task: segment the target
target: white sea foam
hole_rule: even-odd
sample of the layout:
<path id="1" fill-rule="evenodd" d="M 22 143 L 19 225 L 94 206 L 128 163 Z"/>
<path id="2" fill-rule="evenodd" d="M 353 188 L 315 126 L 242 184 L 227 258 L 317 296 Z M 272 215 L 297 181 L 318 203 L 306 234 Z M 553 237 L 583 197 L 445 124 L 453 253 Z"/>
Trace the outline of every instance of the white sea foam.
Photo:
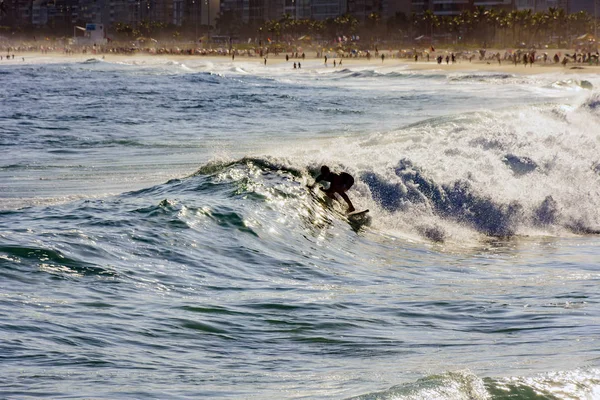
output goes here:
<path id="1" fill-rule="evenodd" d="M 600 175 L 595 167 L 599 163 L 598 146 L 600 138 L 594 127 L 600 119 L 594 101 L 598 94 L 587 91 L 572 105 L 558 105 L 548 104 L 479 112 L 433 119 L 388 132 L 376 132 L 351 139 L 346 137 L 322 141 L 301 151 L 299 163 L 332 164 L 336 169 L 349 171 L 360 178 L 352 194 L 360 208 L 370 208 L 374 227 L 383 230 L 428 232 L 435 237 L 463 237 L 469 226 L 464 214 L 440 216 L 441 211 L 435 201 L 425 193 L 421 203 L 407 197 L 407 181 L 398 175 L 396 170 L 401 159 L 409 160 L 412 167 L 435 185 L 449 190 L 458 182 L 466 183 L 476 202 L 487 201 L 502 208 L 516 203 L 520 208 L 514 221 L 509 222 L 511 234 L 559 234 L 600 230 Z M 365 183 L 365 176 L 375 175 L 380 188 Z M 409 181 L 415 191 L 419 192 L 418 182 Z M 403 200 L 395 203 L 392 196 L 401 196 Z M 549 202 L 553 205 L 551 210 L 544 209 Z"/>

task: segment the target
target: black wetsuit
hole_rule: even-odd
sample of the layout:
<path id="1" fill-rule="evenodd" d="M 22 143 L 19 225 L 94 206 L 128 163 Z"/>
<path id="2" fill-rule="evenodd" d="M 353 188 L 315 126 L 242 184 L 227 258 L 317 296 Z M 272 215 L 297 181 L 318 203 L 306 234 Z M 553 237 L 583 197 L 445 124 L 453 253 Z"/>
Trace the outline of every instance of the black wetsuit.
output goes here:
<path id="1" fill-rule="evenodd" d="M 319 175 L 315 181 L 318 182 L 323 181 L 330 182 L 331 184 L 330 188 L 324 191 L 342 192 L 346 191 L 352 187 L 354 183 L 354 178 L 348 173 L 343 172 L 339 174 L 331 173 L 325 176 Z"/>

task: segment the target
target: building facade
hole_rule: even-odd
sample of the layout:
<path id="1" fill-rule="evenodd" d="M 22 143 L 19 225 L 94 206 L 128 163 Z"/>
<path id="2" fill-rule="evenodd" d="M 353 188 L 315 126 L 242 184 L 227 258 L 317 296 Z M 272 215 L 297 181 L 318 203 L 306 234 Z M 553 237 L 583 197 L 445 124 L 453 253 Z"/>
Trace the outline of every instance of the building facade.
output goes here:
<path id="1" fill-rule="evenodd" d="M 421 14 L 428 10 L 432 11 L 436 16 L 452 16 L 461 14 L 463 11 L 472 10 L 478 7 L 492 8 L 494 9 L 512 11 L 515 7 L 515 2 L 520 0 L 413 0 L 411 4 L 411 12 L 417 14 Z"/>
<path id="2" fill-rule="evenodd" d="M 520 10 L 531 10 L 534 12 L 543 12 L 547 11 L 551 8 L 560 8 L 564 9 L 567 13 L 571 13 L 571 2 L 575 0 L 515 0 L 515 9 Z M 595 0 L 583 0 L 588 2 L 592 2 Z"/>
<path id="3" fill-rule="evenodd" d="M 382 0 L 382 15 L 387 17 L 391 17 L 397 14 L 397 13 L 401 13 L 407 16 L 411 16 L 411 6 L 412 0 Z"/>
<path id="4" fill-rule="evenodd" d="M 89 23 L 101 23 L 110 28 L 118 22 L 135 25 L 143 21 L 156 21 L 180 26 L 184 23 L 215 26 L 217 17 L 224 12 L 233 12 L 243 23 L 260 24 L 268 20 L 279 19 L 286 13 L 294 19 L 307 19 L 324 20 L 346 14 L 351 14 L 361 21 L 365 21 L 371 14 L 376 13 L 385 20 L 399 13 L 409 16 L 413 13 L 419 15 L 429 10 L 439 16 L 451 16 L 480 7 L 508 10 L 529 10 L 540 12 L 553 8 L 563 9 L 568 13 L 585 11 L 592 15 L 600 11 L 600 0 L 4 0 L 6 14 L 1 17 L 0 24 L 16 26 L 60 26 Z"/>
<path id="5" fill-rule="evenodd" d="M 600 0 L 571 0 L 570 8 L 570 12 L 574 13 L 584 11 L 593 16 L 600 14 Z"/>

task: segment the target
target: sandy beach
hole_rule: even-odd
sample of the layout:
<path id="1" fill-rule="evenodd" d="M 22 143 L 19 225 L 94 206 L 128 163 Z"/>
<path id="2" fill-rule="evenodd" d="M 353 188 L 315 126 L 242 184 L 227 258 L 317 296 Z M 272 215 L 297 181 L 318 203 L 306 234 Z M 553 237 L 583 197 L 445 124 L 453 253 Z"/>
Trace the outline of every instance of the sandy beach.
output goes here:
<path id="1" fill-rule="evenodd" d="M 378 57 L 372 57 L 369 61 L 365 58 L 329 58 L 326 67 L 332 68 L 335 60 L 337 69 L 341 59 L 343 67 L 402 67 L 409 70 L 424 71 L 430 70 L 459 72 L 464 71 L 476 71 L 515 74 L 534 74 L 557 73 L 573 74 L 588 73 L 600 73 L 600 66 L 569 62 L 565 67 L 560 63 L 552 63 L 549 56 L 547 63 L 537 62 L 532 66 L 526 66 L 521 63 L 515 65 L 506 59 L 500 64 L 496 61 L 474 59 L 470 62 L 460 58 L 454 63 L 447 64 L 445 60 L 440 64 L 434 61 L 436 56 L 449 54 L 449 51 L 442 50 L 432 54 L 431 61 L 415 61 L 411 59 L 390 57 L 387 51 L 384 62 Z M 20 63 L 34 63 L 83 62 L 90 59 L 96 59 L 112 62 L 132 63 L 155 62 L 159 60 L 166 60 L 184 63 L 188 61 L 199 61 L 219 63 L 249 63 L 264 64 L 263 57 L 250 57 L 243 55 L 236 55 L 233 61 L 230 56 L 206 55 L 164 54 L 159 55 L 145 54 L 115 54 L 111 53 L 99 54 L 76 54 L 29 52 L 15 55 L 14 59 L 4 60 L 0 62 L 5 65 Z M 267 67 L 288 62 L 291 69 L 294 62 L 300 61 L 305 68 L 325 67 L 322 58 L 316 58 L 314 52 L 310 52 L 304 60 L 291 58 L 287 62 L 284 54 L 275 55 L 270 53 L 267 58 Z M 568 55 L 568 50 L 557 51 Z"/>

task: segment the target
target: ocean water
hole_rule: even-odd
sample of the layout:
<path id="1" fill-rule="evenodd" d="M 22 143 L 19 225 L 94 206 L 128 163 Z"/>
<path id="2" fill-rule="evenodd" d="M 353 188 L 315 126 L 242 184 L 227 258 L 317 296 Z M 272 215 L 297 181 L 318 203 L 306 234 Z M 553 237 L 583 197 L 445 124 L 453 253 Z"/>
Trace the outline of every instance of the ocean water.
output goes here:
<path id="1" fill-rule="evenodd" d="M 409 71 L 404 66 L 377 63 L 332 69 L 310 60 L 294 71 L 289 63 L 209 62 L 204 59 L 133 58 L 114 62 L 108 60 L 67 61 L 42 58 L 0 66 L 0 366 L 0 398 L 185 399 L 191 398 L 342 399 L 600 399 L 600 76 L 591 74 L 544 74 L 528 76 L 485 72 Z M 307 189 L 322 164 L 351 173 L 357 181 L 349 193 L 357 209 L 369 208 L 368 218 L 349 222 L 342 204 L 326 200 L 320 191 Z"/>

